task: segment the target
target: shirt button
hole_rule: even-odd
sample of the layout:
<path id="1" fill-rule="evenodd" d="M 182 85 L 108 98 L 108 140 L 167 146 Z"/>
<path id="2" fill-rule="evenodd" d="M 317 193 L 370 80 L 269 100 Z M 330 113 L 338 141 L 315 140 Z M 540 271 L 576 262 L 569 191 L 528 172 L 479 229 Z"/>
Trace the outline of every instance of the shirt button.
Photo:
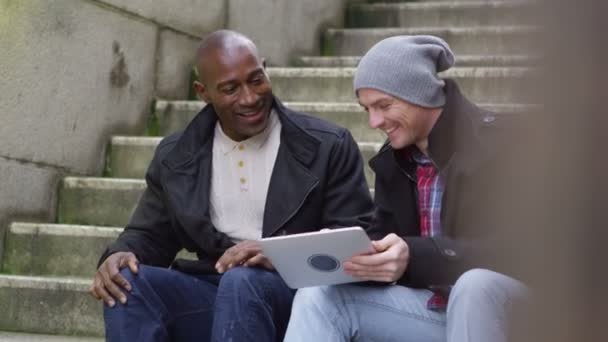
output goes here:
<path id="1" fill-rule="evenodd" d="M 444 249 L 444 254 L 451 257 L 455 257 L 456 256 L 456 252 L 454 250 L 450 249 Z"/>
<path id="2" fill-rule="evenodd" d="M 246 180 L 243 176 L 241 179 L 240 177 L 240 182 L 241 184 L 245 184 L 246 182 Z"/>
<path id="3" fill-rule="evenodd" d="M 243 161 L 239 161 L 238 164 L 239 167 L 243 167 L 244 166 L 244 162 Z"/>
<path id="4" fill-rule="evenodd" d="M 238 149 L 242 151 L 243 149 L 244 151 L 245 147 L 244 145 L 240 145 L 239 144 Z"/>

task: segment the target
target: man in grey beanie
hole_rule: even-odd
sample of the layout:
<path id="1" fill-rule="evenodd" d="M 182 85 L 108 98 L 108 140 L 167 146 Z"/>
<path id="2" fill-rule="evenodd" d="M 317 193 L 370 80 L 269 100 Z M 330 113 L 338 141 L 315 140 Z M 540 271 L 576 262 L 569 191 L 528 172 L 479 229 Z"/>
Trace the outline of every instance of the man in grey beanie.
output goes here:
<path id="1" fill-rule="evenodd" d="M 511 304 L 524 298 L 527 288 L 509 275 L 488 270 L 497 268 L 489 251 L 497 252 L 479 227 L 492 227 L 497 217 L 492 213 L 479 211 L 479 202 L 492 197 L 487 185 L 494 155 L 480 136 L 481 125 L 493 116 L 467 100 L 452 79 L 442 80 L 437 74 L 454 65 L 454 55 L 445 41 L 434 36 L 397 36 L 382 40 L 370 49 L 360 62 L 354 78 L 354 89 L 359 102 L 368 114 L 370 127 L 385 131 L 388 141 L 370 163 L 376 174 L 375 194 L 376 210 L 374 223 L 369 231 L 376 253 L 354 257 L 343 263 L 344 271 L 355 277 L 376 283 L 370 286 L 348 285 L 301 289 L 297 293 L 285 341 L 459 341 L 502 342 L 507 340 L 506 333 L 507 318 Z"/>

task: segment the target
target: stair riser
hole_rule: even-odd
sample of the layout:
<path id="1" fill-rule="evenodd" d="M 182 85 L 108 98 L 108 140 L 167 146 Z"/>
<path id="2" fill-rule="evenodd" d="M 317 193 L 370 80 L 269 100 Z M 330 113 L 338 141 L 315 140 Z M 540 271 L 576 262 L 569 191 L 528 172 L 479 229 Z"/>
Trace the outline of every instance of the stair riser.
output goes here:
<path id="1" fill-rule="evenodd" d="M 103 323 L 102 306 L 85 291 L 38 289 L 10 287 L 12 288 L 2 287 L 0 291 L 0 305 L 3 313 L 0 317 L 0 330 L 36 333 L 74 335 L 97 336 L 103 335 Z"/>
<path id="2" fill-rule="evenodd" d="M 508 4 L 498 6 L 490 4 L 481 6 L 455 6 L 451 4 L 444 4 L 446 6 L 426 8 L 418 6 L 414 7 L 406 6 L 351 6 L 347 13 L 347 27 L 472 27 L 485 25 L 490 26 L 507 26 L 533 24 L 534 12 L 530 6 L 512 5 Z"/>
<path id="3" fill-rule="evenodd" d="M 128 221 L 145 187 L 123 188 L 115 189 L 111 188 L 105 189 L 93 189 L 85 187 L 69 188 L 63 186 L 60 190 L 60 194 L 58 214 L 58 220 L 60 223 L 108 226 L 124 226 Z"/>
<path id="4" fill-rule="evenodd" d="M 112 146 L 112 155 L 110 159 L 112 163 L 111 167 L 113 176 L 121 178 L 144 178 L 146 171 L 153 156 L 156 144 L 144 145 L 116 145 Z M 374 176 L 373 174 L 367 165 L 367 161 L 377 152 L 374 149 L 364 148 L 361 150 L 366 166 L 366 176 L 371 185 L 373 182 Z"/>
<path id="5" fill-rule="evenodd" d="M 313 98 L 317 101 L 338 102 L 353 102 L 357 100 L 354 94 L 352 77 L 326 77 L 299 75 L 288 75 L 284 77 L 277 76 L 271 77 L 276 95 L 286 101 L 308 101 Z M 500 76 L 495 77 L 491 76 L 478 77 L 472 76 L 455 76 L 455 80 L 459 85 L 463 93 L 474 102 L 481 103 L 530 103 L 530 92 L 523 90 L 522 85 L 526 81 L 523 76 L 504 77 Z"/>
<path id="6" fill-rule="evenodd" d="M 292 106 L 287 105 L 292 109 L 311 114 L 349 129 L 354 138 L 358 141 L 377 142 L 384 142 L 386 136 L 378 130 L 369 128 L 367 114 L 360 107 L 351 105 L 346 106 L 338 105 L 335 110 L 320 109 L 316 110 L 311 110 L 305 106 L 296 105 Z M 161 126 L 161 135 L 167 135 L 184 128 L 195 116 L 204 104 L 202 103 L 195 105 L 174 105 L 170 103 L 156 110 L 156 116 L 166 118 L 164 121 L 167 125 Z M 512 107 L 507 104 L 497 108 L 491 107 L 486 109 L 497 112 L 516 113 L 524 112 L 528 109 L 516 106 Z M 111 165 L 117 165 L 114 161 Z"/>
<path id="7" fill-rule="evenodd" d="M 367 126 L 367 115 L 361 110 L 354 110 L 348 111 L 339 109 L 334 111 L 328 110 L 304 110 L 305 113 L 315 116 L 349 129 L 355 140 L 369 142 L 380 142 L 384 141 L 385 137 L 382 133 Z M 197 109 L 188 108 L 184 106 L 169 106 L 158 111 L 154 114 L 160 119 L 160 134 L 167 135 L 185 128 L 198 112 Z M 297 111 L 302 111 L 302 109 L 295 107 L 289 107 Z"/>
<path id="8" fill-rule="evenodd" d="M 95 273 L 98 260 L 108 245 L 115 241 L 122 229 L 118 228 L 48 224 L 44 226 L 44 231 L 40 231 L 35 228 L 15 229 L 11 228 L 8 235 L 6 250 L 7 256 L 4 261 L 3 273 L 19 275 L 48 276 L 66 276 L 92 279 Z M 196 255 L 183 250 L 178 254 L 177 258 L 196 259 Z"/>
<path id="9" fill-rule="evenodd" d="M 455 65 L 458 67 L 531 67 L 539 64 L 539 58 L 523 56 L 469 56 L 457 55 Z M 356 67 L 362 56 L 322 57 L 301 56 L 294 61 L 298 66 L 305 67 L 316 67 L 320 68 L 341 67 Z"/>
<path id="10" fill-rule="evenodd" d="M 385 31 L 375 34 L 371 31 L 357 30 L 357 32 L 351 32 L 339 30 L 331 30 L 325 33 L 325 51 L 331 54 L 345 56 L 358 56 L 363 55 L 376 43 L 385 38 L 396 35 L 409 34 L 430 34 L 439 36 L 446 40 L 456 55 L 491 55 L 514 54 L 533 54 L 536 40 L 535 34 L 528 32 L 507 32 L 493 33 L 481 32 L 477 33 L 465 32 L 461 33 L 457 32 L 443 31 L 439 32 L 429 31 L 430 32 L 420 31 L 413 32 L 405 31 Z"/>
<path id="11" fill-rule="evenodd" d="M 85 236 L 87 237 L 56 235 L 34 234 L 19 234 L 9 233 L 6 246 L 3 273 L 26 275 L 80 276 L 87 277 L 92 277 L 95 272 L 98 259 L 109 244 L 114 241 L 116 236 L 101 237 Z"/>
<path id="12" fill-rule="evenodd" d="M 144 189 L 142 188 L 132 188 L 102 189 L 83 187 L 62 187 L 60 191 L 59 218 L 59 223 L 83 224 L 124 227 L 128 222 Z M 140 151 L 136 152 L 130 151 L 125 153 L 136 153 L 142 156 L 148 155 L 148 161 L 143 158 L 138 159 L 141 164 L 136 164 L 132 161 L 127 163 L 112 165 L 113 172 L 118 176 L 125 177 L 142 178 L 148 166 L 148 162 L 152 158 L 155 146 L 140 146 Z M 366 163 L 376 152 L 377 147 L 362 150 L 365 165 L 364 170 L 369 185 L 373 187 L 375 175 Z M 114 147 L 112 153 L 120 154 L 120 148 Z M 117 157 L 116 160 L 128 161 L 128 158 Z"/>

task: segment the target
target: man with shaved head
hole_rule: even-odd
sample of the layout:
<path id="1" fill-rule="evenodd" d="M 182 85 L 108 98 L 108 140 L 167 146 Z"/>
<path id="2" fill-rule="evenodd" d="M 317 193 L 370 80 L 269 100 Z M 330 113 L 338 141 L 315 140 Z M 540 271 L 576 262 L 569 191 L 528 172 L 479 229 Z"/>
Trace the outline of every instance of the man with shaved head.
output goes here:
<path id="1" fill-rule="evenodd" d="M 362 159 L 356 143 L 347 130 L 310 116 L 287 109 L 273 94 L 264 63 L 252 41 L 239 33 L 223 30 L 212 33 L 203 40 L 197 52 L 196 65 L 200 79 L 193 84 L 197 93 L 207 104 L 184 130 L 165 138 L 158 146 L 146 175 L 147 187 L 126 229 L 102 256 L 90 293 L 103 302 L 107 341 L 281 341 L 288 322 L 294 291 L 288 288 L 265 257 L 256 241 L 263 237 L 300 233 L 327 227 L 361 226 L 367 228 L 373 207 L 363 171 Z M 182 248 L 196 254 L 196 260 L 173 259 Z"/>

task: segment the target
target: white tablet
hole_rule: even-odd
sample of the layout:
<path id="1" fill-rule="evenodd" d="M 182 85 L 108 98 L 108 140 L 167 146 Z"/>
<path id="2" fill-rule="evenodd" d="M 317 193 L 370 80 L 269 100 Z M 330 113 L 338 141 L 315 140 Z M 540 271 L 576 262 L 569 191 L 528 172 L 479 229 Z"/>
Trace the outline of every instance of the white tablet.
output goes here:
<path id="1" fill-rule="evenodd" d="M 362 281 L 345 274 L 341 263 L 354 255 L 371 252 L 373 248 L 370 240 L 364 230 L 360 227 L 350 227 L 306 233 L 266 238 L 259 241 L 264 255 L 269 258 L 275 268 L 288 286 L 294 289 L 305 287 L 348 283 Z"/>

